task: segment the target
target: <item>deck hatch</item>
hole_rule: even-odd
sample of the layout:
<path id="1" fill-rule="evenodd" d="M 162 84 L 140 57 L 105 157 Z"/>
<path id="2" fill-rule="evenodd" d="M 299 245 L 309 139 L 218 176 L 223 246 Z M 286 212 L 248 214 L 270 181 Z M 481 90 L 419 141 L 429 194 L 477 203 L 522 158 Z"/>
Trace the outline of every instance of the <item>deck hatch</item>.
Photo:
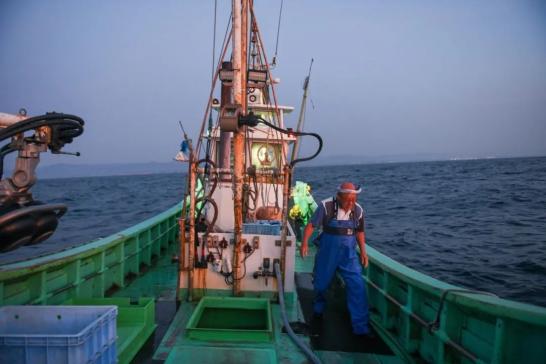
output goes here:
<path id="1" fill-rule="evenodd" d="M 207 341 L 220 341 L 239 342 L 243 341 L 254 342 L 271 342 L 273 335 L 270 303 L 268 299 L 254 298 L 216 297 L 204 297 L 200 301 L 189 320 L 186 328 L 188 337 L 191 339 Z"/>

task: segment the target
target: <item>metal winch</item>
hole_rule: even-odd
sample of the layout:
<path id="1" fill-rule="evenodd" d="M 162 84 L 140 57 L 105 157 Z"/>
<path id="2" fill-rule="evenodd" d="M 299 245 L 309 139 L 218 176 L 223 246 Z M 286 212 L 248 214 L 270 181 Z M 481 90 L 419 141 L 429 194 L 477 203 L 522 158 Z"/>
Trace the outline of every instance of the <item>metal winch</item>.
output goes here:
<path id="1" fill-rule="evenodd" d="M 44 241 L 54 233 L 60 218 L 67 210 L 67 206 L 63 204 L 47 204 L 33 199 L 30 190 L 37 180 L 35 172 L 40 160 L 40 154 L 49 150 L 54 154 L 67 154 L 79 156 L 79 153 L 69 153 L 61 151 L 64 146 L 83 133 L 84 120 L 76 116 L 54 112 L 34 117 L 27 117 L 25 109 L 21 109 L 18 115 L 0 113 L 0 142 L 10 141 L 0 147 L 0 253 L 12 250 L 24 245 L 36 244 Z M 18 152 L 11 177 L 3 178 L 3 164 L 5 156 L 13 152 Z"/>

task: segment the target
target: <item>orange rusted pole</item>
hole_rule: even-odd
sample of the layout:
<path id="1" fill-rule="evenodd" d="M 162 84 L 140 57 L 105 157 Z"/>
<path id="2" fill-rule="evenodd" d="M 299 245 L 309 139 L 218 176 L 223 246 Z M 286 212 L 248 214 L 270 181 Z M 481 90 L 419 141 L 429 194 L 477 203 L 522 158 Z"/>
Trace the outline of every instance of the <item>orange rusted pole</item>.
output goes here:
<path id="1" fill-rule="evenodd" d="M 190 198 L 189 213 L 189 233 L 188 266 L 188 301 L 192 301 L 193 297 L 193 292 L 192 294 L 194 279 L 194 272 L 195 266 L 194 262 L 195 256 L 194 257 L 195 237 L 195 217 L 196 195 L 195 191 L 196 185 L 196 164 L 194 160 L 194 155 L 192 150 L 191 153 L 189 167 L 189 194 Z"/>
<path id="2" fill-rule="evenodd" d="M 233 97 L 235 104 L 241 105 L 241 114 L 246 115 L 246 53 L 248 18 L 248 0 L 233 0 L 233 51 L 232 55 L 233 61 Z M 239 296 L 241 292 L 240 279 L 240 254 L 242 246 L 242 228 L 243 224 L 242 207 L 242 200 L 244 176 L 244 165 L 245 161 L 244 150 L 245 137 L 244 128 L 241 128 L 233 134 L 233 151 L 234 163 L 233 176 L 234 198 L 234 240 L 235 242 L 233 256 L 233 275 L 234 279 L 233 288 L 233 296 Z"/>

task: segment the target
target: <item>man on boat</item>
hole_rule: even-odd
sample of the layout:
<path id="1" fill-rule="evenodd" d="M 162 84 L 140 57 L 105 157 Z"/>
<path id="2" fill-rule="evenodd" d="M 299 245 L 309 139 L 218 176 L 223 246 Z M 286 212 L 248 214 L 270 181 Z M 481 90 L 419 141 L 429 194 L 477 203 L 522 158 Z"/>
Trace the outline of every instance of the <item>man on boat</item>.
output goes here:
<path id="1" fill-rule="evenodd" d="M 322 232 L 318 239 L 318 250 L 316 256 L 314 270 L 314 283 L 315 299 L 313 303 L 314 319 L 321 320 L 326 304 L 325 294 L 336 271 L 340 273 L 346 286 L 348 308 L 350 313 L 353 333 L 359 335 L 371 335 L 368 323 L 368 310 L 367 295 L 362 275 L 362 265 L 367 268 L 368 260 L 365 248 L 364 214 L 362 208 L 356 201 L 361 189 L 349 182 L 345 182 L 338 187 L 336 196 L 322 201 L 304 230 L 303 239 L 300 250 L 302 258 L 308 255 L 308 241 L 316 227 L 322 227 Z M 356 246 L 358 242 L 360 249 L 360 257 L 357 256 Z"/>

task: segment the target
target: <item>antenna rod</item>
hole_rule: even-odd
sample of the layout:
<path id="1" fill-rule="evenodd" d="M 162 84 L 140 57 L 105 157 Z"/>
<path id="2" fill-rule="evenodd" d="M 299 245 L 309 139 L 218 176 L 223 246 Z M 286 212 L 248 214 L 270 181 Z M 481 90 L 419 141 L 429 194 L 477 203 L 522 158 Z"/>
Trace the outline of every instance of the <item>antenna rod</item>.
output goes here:
<path id="1" fill-rule="evenodd" d="M 305 79 L 303 88 L 304 92 L 300 108 L 300 112 L 296 129 L 299 132 L 303 131 L 303 128 L 305 119 L 306 103 L 308 95 L 308 90 L 310 79 L 312 67 L 314 60 L 315 59 L 311 59 L 309 68 L 308 75 Z M 295 160 L 299 153 L 299 149 L 301 140 L 301 136 L 298 136 L 294 144 L 292 153 L 291 158 L 291 162 Z"/>

